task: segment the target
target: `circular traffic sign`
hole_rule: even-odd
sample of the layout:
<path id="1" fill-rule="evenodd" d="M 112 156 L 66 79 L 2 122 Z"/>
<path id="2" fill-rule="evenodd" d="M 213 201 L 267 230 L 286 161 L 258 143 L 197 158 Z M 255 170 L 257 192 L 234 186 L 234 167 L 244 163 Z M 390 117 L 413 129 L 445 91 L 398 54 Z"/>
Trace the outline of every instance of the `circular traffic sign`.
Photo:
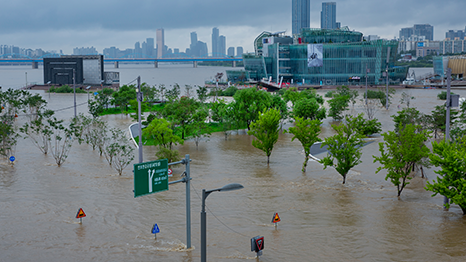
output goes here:
<path id="1" fill-rule="evenodd" d="M 9 160 L 12 162 L 15 161 L 15 157 L 14 156 L 10 156 Z"/>
<path id="2" fill-rule="evenodd" d="M 172 171 L 169 167 L 168 172 L 168 176 L 171 177 L 172 177 Z"/>

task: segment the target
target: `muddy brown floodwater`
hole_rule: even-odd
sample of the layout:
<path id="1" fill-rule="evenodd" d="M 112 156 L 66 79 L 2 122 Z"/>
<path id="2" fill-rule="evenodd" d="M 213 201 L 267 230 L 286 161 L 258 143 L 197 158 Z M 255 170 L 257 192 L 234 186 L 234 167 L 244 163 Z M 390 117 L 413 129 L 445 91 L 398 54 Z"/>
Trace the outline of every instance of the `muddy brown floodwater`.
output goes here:
<path id="1" fill-rule="evenodd" d="M 178 148 L 182 155 L 189 154 L 193 160 L 191 164 L 192 188 L 191 193 L 192 241 L 193 249 L 186 251 L 185 206 L 185 187 L 180 184 L 170 185 L 170 190 L 134 199 L 132 167 L 128 167 L 122 176 L 118 176 L 102 157 L 88 146 L 75 143 L 67 160 L 61 167 L 57 167 L 52 157 L 42 155 L 28 139 L 21 139 L 15 151 L 16 162 L 13 168 L 3 160 L 0 170 L 0 261 L 200 261 L 200 194 L 203 188 L 210 189 L 217 188 L 229 183 L 239 183 L 245 186 L 243 190 L 212 193 L 207 200 L 207 256 L 209 261 L 238 261 L 255 260 L 254 253 L 250 251 L 250 238 L 260 235 L 265 237 L 265 249 L 260 261 L 466 261 L 466 224 L 460 209 L 454 204 L 448 213 L 442 210 L 442 196 L 431 197 L 431 193 L 423 190 L 427 180 L 416 176 L 398 200 L 395 187 L 384 179 L 385 173 L 374 174 L 378 165 L 373 162 L 372 155 L 379 155 L 378 144 L 380 137 L 372 138 L 376 142 L 363 147 L 362 163 L 350 172 L 346 184 L 342 185 L 341 176 L 332 168 L 324 170 L 319 163 L 311 161 L 305 174 L 301 172 L 303 152 L 299 141 L 291 142 L 291 134 L 281 134 L 267 165 L 264 153 L 251 146 L 252 138 L 240 130 L 225 139 L 223 134 L 216 133 L 196 147 L 193 140 Z M 375 116 L 382 122 L 384 132 L 393 129 L 392 115 L 396 113 L 402 91 L 407 91 L 415 97 L 410 104 L 426 114 L 444 102 L 437 99 L 438 90 L 418 90 L 398 90 L 389 111 L 380 109 Z M 56 94 L 48 98 L 49 108 L 58 109 L 72 105 L 73 96 Z M 126 130 L 132 119 L 122 116 L 105 116 L 110 124 Z M 147 146 L 144 150 L 144 161 L 154 160 L 155 149 Z M 323 123 L 322 137 L 332 135 L 329 119 Z M 75 216 L 80 207 L 87 213 L 81 226 Z M 73 109 L 56 112 L 60 118 L 70 118 L 73 114 Z M 281 221 L 276 229 L 271 222 L 275 212 L 279 213 Z M 154 223 L 158 224 L 161 231 L 155 240 L 151 230 Z M 174 168 L 174 179 L 178 179 L 184 167 Z M 436 177 L 434 170 L 426 170 L 428 181 Z M 87 95 L 78 95 L 78 104 L 87 101 Z M 359 100 L 353 112 L 362 111 Z M 466 90 L 453 90 L 464 97 Z M 80 106 L 78 112 L 86 112 L 86 106 Z"/>

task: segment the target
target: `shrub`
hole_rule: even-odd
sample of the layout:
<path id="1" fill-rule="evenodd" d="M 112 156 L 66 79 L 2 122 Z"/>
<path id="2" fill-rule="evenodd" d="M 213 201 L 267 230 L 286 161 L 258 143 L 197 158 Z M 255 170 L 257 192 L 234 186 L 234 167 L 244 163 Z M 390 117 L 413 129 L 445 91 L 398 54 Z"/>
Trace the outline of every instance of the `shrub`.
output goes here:
<path id="1" fill-rule="evenodd" d="M 334 91 L 329 91 L 323 96 L 329 98 L 333 97 Z"/>
<path id="2" fill-rule="evenodd" d="M 447 92 L 445 91 L 443 91 L 437 95 L 438 99 L 442 100 L 446 100 L 447 98 Z M 450 94 L 452 95 L 456 94 L 452 92 Z"/>
<path id="3" fill-rule="evenodd" d="M 73 88 L 67 85 L 62 85 L 64 86 L 56 87 L 52 86 L 49 90 L 48 92 L 61 93 L 74 93 Z M 87 92 L 79 88 L 76 88 L 76 93 L 85 93 Z"/>
<path id="4" fill-rule="evenodd" d="M 234 95 L 238 89 L 238 88 L 235 87 L 235 86 L 231 86 L 229 87 L 222 92 L 221 93 L 222 96 L 234 96 Z"/>

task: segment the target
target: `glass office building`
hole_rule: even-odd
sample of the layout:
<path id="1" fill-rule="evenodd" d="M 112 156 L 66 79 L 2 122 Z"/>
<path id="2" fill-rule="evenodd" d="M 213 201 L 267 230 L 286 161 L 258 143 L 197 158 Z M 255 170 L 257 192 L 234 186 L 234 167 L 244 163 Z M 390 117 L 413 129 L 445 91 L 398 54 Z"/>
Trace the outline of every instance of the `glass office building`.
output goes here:
<path id="1" fill-rule="evenodd" d="M 247 77 L 251 80 L 271 79 L 275 82 L 301 83 L 309 85 L 343 85 L 365 83 L 366 71 L 369 84 L 382 84 L 387 82 L 384 73 L 387 68 L 387 58 L 388 60 L 388 74 L 390 83 L 395 84 L 400 83 L 406 78 L 408 67 L 394 67 L 394 62 L 396 58 L 398 43 L 397 41 L 378 40 L 374 41 L 363 41 L 363 33 L 351 31 L 347 28 L 342 29 L 302 29 L 301 34 L 294 35 L 291 43 L 287 43 L 287 37 L 280 35 L 275 35 L 265 32 L 259 35 L 255 41 L 256 54 L 243 55 L 245 71 L 227 71 L 227 75 L 230 81 L 237 81 L 239 75 Z"/>

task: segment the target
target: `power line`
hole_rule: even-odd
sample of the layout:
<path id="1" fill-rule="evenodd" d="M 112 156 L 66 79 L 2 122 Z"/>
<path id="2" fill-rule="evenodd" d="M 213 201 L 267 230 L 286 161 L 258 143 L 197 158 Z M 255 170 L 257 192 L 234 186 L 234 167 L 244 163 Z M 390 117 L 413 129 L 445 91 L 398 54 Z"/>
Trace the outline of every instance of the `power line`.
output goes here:
<path id="1" fill-rule="evenodd" d="M 240 235 L 249 239 L 249 237 L 243 234 L 238 232 L 230 227 L 224 223 L 211 211 L 207 205 L 206 206 L 207 210 L 223 225 L 227 228 L 231 230 L 231 231 Z M 192 182 L 191 180 L 191 185 L 194 191 L 200 200 L 202 201 L 202 200 L 197 191 L 194 187 Z"/>

